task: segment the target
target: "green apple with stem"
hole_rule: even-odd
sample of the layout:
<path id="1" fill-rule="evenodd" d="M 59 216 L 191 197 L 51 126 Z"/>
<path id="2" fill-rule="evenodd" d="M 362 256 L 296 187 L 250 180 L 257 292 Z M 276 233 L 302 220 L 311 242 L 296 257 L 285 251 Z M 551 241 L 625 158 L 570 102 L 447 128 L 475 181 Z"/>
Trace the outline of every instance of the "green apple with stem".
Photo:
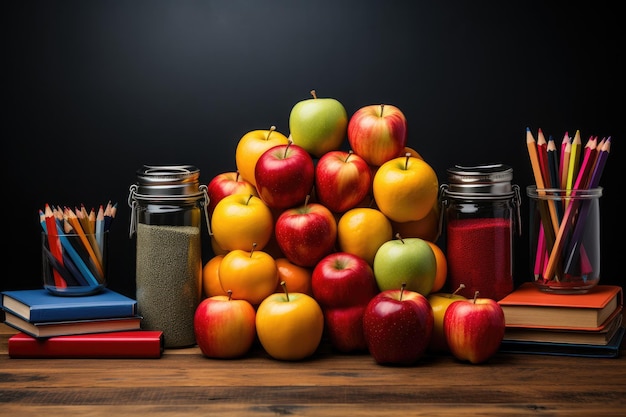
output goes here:
<path id="1" fill-rule="evenodd" d="M 406 289 L 417 292 L 426 297 L 432 290 L 436 276 L 437 266 L 435 255 L 428 242 L 420 238 L 403 238 L 397 233 L 396 238 L 383 243 L 378 249 L 374 257 L 373 268 L 378 287 L 381 291 L 400 288 L 401 284 L 406 282 Z"/>
<path id="2" fill-rule="evenodd" d="M 311 155 L 318 158 L 330 151 L 339 149 L 347 134 L 348 117 L 344 105 L 334 98 L 317 98 L 316 91 L 311 91 L 312 98 L 299 101 L 292 107 L 289 118 L 290 135 L 294 143 L 308 151 Z"/>

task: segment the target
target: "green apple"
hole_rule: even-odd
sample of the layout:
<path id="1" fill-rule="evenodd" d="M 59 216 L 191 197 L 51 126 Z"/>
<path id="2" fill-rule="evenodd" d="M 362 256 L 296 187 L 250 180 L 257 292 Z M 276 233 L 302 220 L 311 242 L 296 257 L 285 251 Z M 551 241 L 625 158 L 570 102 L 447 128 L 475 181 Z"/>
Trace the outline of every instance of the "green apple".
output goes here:
<path id="1" fill-rule="evenodd" d="M 373 266 L 375 276 L 378 286 L 381 291 L 401 288 L 402 283 L 406 283 L 406 289 L 417 292 L 426 297 L 432 290 L 436 276 L 437 265 L 435 255 L 427 241 L 417 237 L 405 238 L 396 235 L 396 239 L 389 240 L 381 245 L 375 254 Z"/>
<path id="2" fill-rule="evenodd" d="M 432 308 L 434 316 L 434 325 L 431 339 L 429 345 L 429 351 L 436 353 L 449 352 L 449 349 L 447 341 L 445 337 L 443 325 L 444 321 L 444 316 L 448 306 L 457 301 L 462 300 L 467 300 L 467 298 L 457 293 L 466 286 L 462 283 L 453 293 L 443 293 L 441 292 L 429 294 L 427 298 Z"/>
<path id="3" fill-rule="evenodd" d="M 303 100 L 295 104 L 290 113 L 289 120 L 290 136 L 295 144 L 305 149 L 312 155 L 318 158 L 330 151 L 339 149 L 347 134 L 348 117 L 344 106 L 337 100 L 333 98 L 318 98 L 312 89 L 311 94 L 313 98 Z"/>

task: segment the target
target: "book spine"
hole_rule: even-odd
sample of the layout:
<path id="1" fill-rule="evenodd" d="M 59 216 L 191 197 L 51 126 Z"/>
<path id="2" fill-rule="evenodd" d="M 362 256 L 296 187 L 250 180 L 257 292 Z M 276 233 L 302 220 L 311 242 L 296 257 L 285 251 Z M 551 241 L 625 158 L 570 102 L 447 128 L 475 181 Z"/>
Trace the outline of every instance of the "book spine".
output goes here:
<path id="1" fill-rule="evenodd" d="M 19 333 L 9 338 L 8 343 L 8 353 L 11 358 L 100 358 L 104 359 L 111 358 L 160 358 L 163 351 L 163 336 L 161 331 L 142 331 L 140 332 L 123 332 L 82 335 L 58 336 L 47 339 L 38 339 L 23 333 Z"/>

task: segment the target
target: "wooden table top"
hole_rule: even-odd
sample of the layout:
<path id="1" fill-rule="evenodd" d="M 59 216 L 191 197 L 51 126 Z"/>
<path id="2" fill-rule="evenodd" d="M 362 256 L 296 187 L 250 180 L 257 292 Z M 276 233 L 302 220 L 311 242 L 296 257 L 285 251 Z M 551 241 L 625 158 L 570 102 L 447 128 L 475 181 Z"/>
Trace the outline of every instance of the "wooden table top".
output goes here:
<path id="1" fill-rule="evenodd" d="M 608 359 L 499 353 L 485 364 L 473 365 L 456 361 L 450 356 L 428 356 L 413 367 L 392 367 L 376 365 L 369 354 L 338 354 L 324 344 L 311 359 L 300 362 L 281 362 L 269 358 L 261 348 L 256 348 L 245 359 L 217 360 L 204 358 L 198 348 L 168 349 L 160 359 L 11 359 L 7 353 L 7 340 L 16 331 L 0 323 L 0 415 L 15 416 L 25 415 L 68 416 L 83 415 L 108 417 L 143 413 L 152 417 L 217 415 L 228 416 L 274 416 L 281 415 L 304 416 L 456 416 L 460 415 L 501 416 L 533 415 L 560 416 L 623 416 L 626 409 L 626 356 Z"/>

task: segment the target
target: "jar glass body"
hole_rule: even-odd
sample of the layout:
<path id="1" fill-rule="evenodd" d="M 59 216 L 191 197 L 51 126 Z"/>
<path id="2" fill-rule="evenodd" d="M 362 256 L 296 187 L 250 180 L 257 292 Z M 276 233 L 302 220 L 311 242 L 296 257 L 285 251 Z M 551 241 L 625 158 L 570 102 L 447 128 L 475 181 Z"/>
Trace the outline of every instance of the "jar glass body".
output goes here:
<path id="1" fill-rule="evenodd" d="M 586 293 L 600 282 L 600 199 L 603 191 L 601 187 L 580 190 L 550 189 L 539 189 L 535 186 L 529 186 L 526 191 L 529 198 L 529 247 L 530 273 L 532 281 L 541 291 L 566 294 Z"/>
<path id="2" fill-rule="evenodd" d="M 202 268 L 201 249 L 201 208 L 196 204 L 173 205 L 169 204 L 149 204 L 137 206 L 136 279 L 136 293 L 138 312 L 143 317 L 142 328 L 163 331 L 166 347 L 181 347 L 193 345 L 195 341 L 193 326 L 193 317 L 201 295 Z"/>
<path id="3" fill-rule="evenodd" d="M 514 289 L 513 270 L 513 254 L 514 218 L 515 208 L 511 198 L 471 198 L 456 196 L 448 198 L 448 204 L 445 210 L 446 224 L 446 254 L 448 266 L 448 280 L 450 288 L 453 292 L 462 284 L 466 287 L 457 293 L 472 299 L 476 290 L 480 297 L 500 300 Z"/>

